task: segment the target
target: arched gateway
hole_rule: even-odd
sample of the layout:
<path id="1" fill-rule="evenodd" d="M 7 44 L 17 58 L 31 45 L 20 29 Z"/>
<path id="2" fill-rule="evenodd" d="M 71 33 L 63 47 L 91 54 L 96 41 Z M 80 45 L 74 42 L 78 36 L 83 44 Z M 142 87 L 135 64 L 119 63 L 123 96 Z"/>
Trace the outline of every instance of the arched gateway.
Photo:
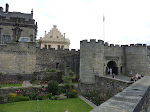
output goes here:
<path id="1" fill-rule="evenodd" d="M 115 61 L 109 61 L 107 64 L 106 70 L 106 74 L 110 74 L 110 71 L 109 73 L 110 67 L 112 69 L 112 73 L 115 73 L 113 74 L 118 75 L 118 69 L 117 65 Z"/>

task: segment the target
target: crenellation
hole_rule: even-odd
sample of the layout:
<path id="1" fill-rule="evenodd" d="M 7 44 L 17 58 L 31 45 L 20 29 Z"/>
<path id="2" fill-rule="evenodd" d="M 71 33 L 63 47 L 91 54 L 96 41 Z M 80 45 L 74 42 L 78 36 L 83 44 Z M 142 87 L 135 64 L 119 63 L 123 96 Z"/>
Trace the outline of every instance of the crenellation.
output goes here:
<path id="1" fill-rule="evenodd" d="M 82 44 L 85 44 L 89 42 L 87 40 L 83 40 L 79 42 Z"/>

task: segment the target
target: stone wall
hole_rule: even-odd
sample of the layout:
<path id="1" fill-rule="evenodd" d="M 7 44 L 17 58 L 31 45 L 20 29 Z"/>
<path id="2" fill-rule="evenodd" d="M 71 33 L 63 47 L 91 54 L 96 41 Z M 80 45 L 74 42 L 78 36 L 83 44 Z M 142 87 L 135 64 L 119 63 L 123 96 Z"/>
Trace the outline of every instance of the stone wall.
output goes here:
<path id="1" fill-rule="evenodd" d="M 83 93 L 89 90 L 94 90 L 98 92 L 99 94 L 103 93 L 107 93 L 111 96 L 113 96 L 118 93 L 120 92 L 131 84 L 133 82 L 126 82 L 121 80 L 115 79 L 110 78 L 101 76 L 95 76 L 96 81 L 95 82 L 95 83 L 90 84 L 82 83 L 81 81 L 80 86 L 81 93 Z"/>
<path id="2" fill-rule="evenodd" d="M 70 68 L 77 76 L 78 78 L 79 74 L 79 53 L 80 53 L 79 51 L 71 50 L 72 51 L 66 50 L 57 50 L 50 48 L 52 49 L 43 49 L 37 48 L 36 51 L 36 71 L 41 71 L 46 70 L 46 72 L 49 68 L 51 70 L 56 69 L 61 70 L 63 75 L 65 75 L 69 70 Z"/>
<path id="3" fill-rule="evenodd" d="M 36 59 L 36 54 L 35 56 L 36 50 L 35 43 L 31 42 L 27 43 L 21 43 L 17 42 L 19 43 L 10 43 L 6 45 L 0 45 L 0 72 L 4 74 L 9 74 L 13 75 L 18 74 L 31 74 L 35 71 Z"/>
<path id="4" fill-rule="evenodd" d="M 112 97 L 108 100 L 102 104 L 91 111 L 92 112 L 142 112 L 140 111 L 144 112 L 148 112 L 147 110 L 148 106 L 149 106 L 147 102 L 147 98 L 149 98 L 150 89 L 150 85 L 149 80 L 150 82 L 150 78 L 149 76 L 145 76 L 145 77 L 139 80 L 128 87 L 121 92 Z"/>
<path id="5" fill-rule="evenodd" d="M 87 42 L 87 40 L 84 40 L 80 42 L 80 74 L 81 82 L 84 83 L 94 83 L 95 81 L 94 73 L 96 73 L 101 76 L 103 76 L 104 63 L 103 58 L 104 60 L 104 42 L 100 40 L 97 43 L 94 39 L 92 40 L 91 38 L 90 42 Z"/>

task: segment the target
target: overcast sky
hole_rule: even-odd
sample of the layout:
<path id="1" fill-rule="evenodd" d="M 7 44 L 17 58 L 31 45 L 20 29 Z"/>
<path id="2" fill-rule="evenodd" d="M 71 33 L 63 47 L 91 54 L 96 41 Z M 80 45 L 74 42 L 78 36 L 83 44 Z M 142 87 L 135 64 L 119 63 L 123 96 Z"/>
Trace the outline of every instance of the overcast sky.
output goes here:
<path id="1" fill-rule="evenodd" d="M 150 44 L 150 0 L 0 0 L 0 5 L 5 9 L 5 3 L 9 3 L 9 11 L 15 11 L 25 13 L 30 13 L 32 8 L 34 12 L 34 18 L 38 24 L 38 39 L 44 36 L 45 31 L 49 32 L 52 29 L 53 25 L 57 25 L 57 27 L 62 34 L 66 32 L 66 38 L 69 38 L 71 42 L 70 49 L 80 49 L 80 41 L 85 39 L 89 40 L 94 39 L 98 40 L 99 39 L 106 41 L 111 44 L 126 44 L 145 43 Z M 103 23 L 103 13 L 105 17 L 105 22 Z M 105 30 L 103 32 L 103 24 Z"/>

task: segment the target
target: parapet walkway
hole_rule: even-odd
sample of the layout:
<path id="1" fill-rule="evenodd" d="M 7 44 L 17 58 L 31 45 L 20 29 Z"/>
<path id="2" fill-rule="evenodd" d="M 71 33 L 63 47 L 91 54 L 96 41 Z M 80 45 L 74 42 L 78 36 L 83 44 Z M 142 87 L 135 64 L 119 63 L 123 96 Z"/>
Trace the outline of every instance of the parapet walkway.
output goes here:
<path id="1" fill-rule="evenodd" d="M 131 77 L 127 76 L 119 75 L 115 75 L 115 79 L 116 79 L 129 82 L 131 79 Z M 110 75 L 105 75 L 105 77 L 112 78 L 112 76 Z"/>

